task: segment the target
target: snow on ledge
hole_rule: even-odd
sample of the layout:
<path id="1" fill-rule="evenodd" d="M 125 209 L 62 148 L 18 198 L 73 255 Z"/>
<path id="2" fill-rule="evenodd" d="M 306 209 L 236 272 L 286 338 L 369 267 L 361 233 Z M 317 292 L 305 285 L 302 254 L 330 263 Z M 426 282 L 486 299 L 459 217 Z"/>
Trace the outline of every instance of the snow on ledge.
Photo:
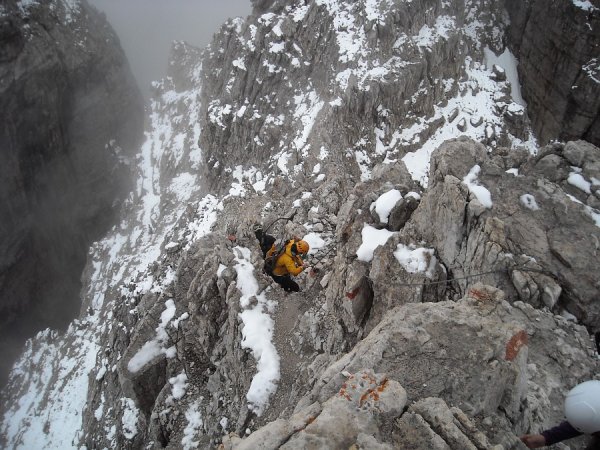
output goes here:
<path id="1" fill-rule="evenodd" d="M 403 198 L 399 190 L 395 189 L 392 189 L 378 197 L 378 199 L 370 205 L 370 211 L 374 210 L 378 215 L 379 219 L 381 223 L 388 223 L 389 216 L 396 203 Z"/>
<path id="2" fill-rule="evenodd" d="M 131 359 L 128 363 L 128 369 L 131 373 L 135 373 L 142 369 L 147 364 L 155 358 L 163 353 L 169 358 L 175 357 L 175 347 L 166 348 L 164 344 L 168 343 L 169 337 L 166 331 L 166 327 L 175 315 L 176 309 L 173 299 L 169 299 L 165 303 L 166 308 L 161 315 L 161 321 L 156 330 L 156 338 L 145 343 Z"/>
<path id="3" fill-rule="evenodd" d="M 396 259 L 408 273 L 424 273 L 427 278 L 432 279 L 434 274 L 437 260 L 434 254 L 434 249 L 430 248 L 418 248 L 414 245 L 407 246 L 400 243 L 397 247 L 393 254 Z"/>
<path id="4" fill-rule="evenodd" d="M 497 55 L 486 46 L 484 49 L 484 61 L 487 66 L 497 65 L 504 69 L 507 81 L 511 84 L 511 96 L 514 102 L 522 106 L 526 106 L 526 103 L 521 94 L 521 86 L 519 80 L 517 66 L 518 66 L 518 62 L 516 58 L 507 47 L 502 54 Z"/>
<path id="5" fill-rule="evenodd" d="M 385 229 L 379 230 L 365 223 L 362 232 L 362 243 L 356 253 L 359 261 L 370 262 L 373 258 L 374 252 L 376 248 L 385 244 L 389 238 L 395 234 L 395 233 Z"/>
<path id="6" fill-rule="evenodd" d="M 569 184 L 588 194 L 591 194 L 591 189 L 592 183 L 588 182 L 578 171 L 574 171 L 569 174 L 567 181 Z"/>
<path id="7" fill-rule="evenodd" d="M 469 190 L 478 200 L 485 208 L 491 208 L 493 204 L 490 191 L 486 188 L 478 183 L 477 177 L 481 169 L 479 165 L 475 165 L 463 179 L 463 183 L 466 184 Z"/>

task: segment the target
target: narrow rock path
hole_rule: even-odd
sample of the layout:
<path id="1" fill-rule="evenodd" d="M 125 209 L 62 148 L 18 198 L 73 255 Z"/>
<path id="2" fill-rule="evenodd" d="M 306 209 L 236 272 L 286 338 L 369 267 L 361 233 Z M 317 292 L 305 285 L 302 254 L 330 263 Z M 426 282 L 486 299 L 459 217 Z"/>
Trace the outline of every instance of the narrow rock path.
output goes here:
<path id="1" fill-rule="evenodd" d="M 282 294 L 279 298 L 279 302 L 272 316 L 275 323 L 274 334 L 274 343 L 280 358 L 280 380 L 277 390 L 270 400 L 268 409 L 264 416 L 260 418 L 261 422 L 268 422 L 274 420 L 283 412 L 285 417 L 289 417 L 293 411 L 295 404 L 292 400 L 295 396 L 294 391 L 301 367 L 307 360 L 305 356 L 295 351 L 292 345 L 293 331 L 297 321 L 308 307 L 310 299 L 304 298 L 305 293 Z"/>

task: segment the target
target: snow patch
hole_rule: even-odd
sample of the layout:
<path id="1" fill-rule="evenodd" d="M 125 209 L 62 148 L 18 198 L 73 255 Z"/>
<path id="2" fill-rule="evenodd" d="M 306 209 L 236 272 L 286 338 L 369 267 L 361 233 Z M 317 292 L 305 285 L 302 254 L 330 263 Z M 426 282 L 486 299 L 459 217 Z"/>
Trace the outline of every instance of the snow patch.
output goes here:
<path id="1" fill-rule="evenodd" d="M 492 203 L 491 194 L 488 189 L 481 185 L 479 183 L 477 178 L 480 172 L 480 165 L 475 165 L 463 179 L 463 183 L 466 184 L 469 190 L 479 201 L 485 208 L 491 208 L 493 204 Z"/>
<path id="2" fill-rule="evenodd" d="M 358 260 L 362 261 L 369 262 L 373 259 L 375 249 L 380 246 L 385 245 L 388 239 L 396 233 L 383 229 L 379 230 L 365 223 L 361 233 L 362 237 L 362 242 L 356 253 Z"/>
<path id="3" fill-rule="evenodd" d="M 530 194 L 523 194 L 520 198 L 520 200 L 521 204 L 527 208 L 532 210 L 535 211 L 540 209 L 536 201 L 534 196 Z"/>
<path id="4" fill-rule="evenodd" d="M 519 80 L 517 66 L 518 66 L 518 62 L 516 58 L 507 47 L 502 54 L 497 55 L 486 46 L 484 49 L 484 61 L 486 65 L 490 67 L 495 64 L 501 67 L 506 75 L 507 80 L 511 86 L 511 94 L 513 101 L 520 105 L 525 106 L 526 103 L 521 94 L 521 86 Z"/>
<path id="5" fill-rule="evenodd" d="M 375 202 L 371 203 L 370 208 L 371 211 L 375 211 L 379 217 L 381 223 L 388 223 L 388 219 L 392 209 L 393 209 L 397 202 L 403 198 L 399 190 L 393 189 L 381 195 Z"/>
<path id="6" fill-rule="evenodd" d="M 591 194 L 591 189 L 592 183 L 589 182 L 579 173 L 575 171 L 570 173 L 566 181 L 573 186 L 579 189 L 587 194 Z"/>
<path id="7" fill-rule="evenodd" d="M 420 30 L 414 41 L 417 46 L 430 48 L 441 38 L 448 40 L 449 37 L 449 32 L 455 29 L 456 25 L 453 17 L 447 16 L 438 16 L 434 25 L 433 28 L 425 24 Z"/>
<path id="8" fill-rule="evenodd" d="M 424 273 L 426 277 L 430 279 L 433 278 L 437 261 L 436 257 L 434 255 L 434 249 L 426 248 L 418 248 L 414 245 L 407 246 L 400 243 L 397 247 L 393 254 L 396 259 L 408 273 Z"/>
<path id="9" fill-rule="evenodd" d="M 308 243 L 310 248 L 309 254 L 317 253 L 317 250 L 325 247 L 326 243 L 320 236 L 321 235 L 317 233 L 312 232 L 301 238 Z"/>
<path id="10" fill-rule="evenodd" d="M 253 273 L 254 267 L 250 259 L 252 254 L 249 249 L 238 246 L 234 248 L 235 259 L 237 263 L 234 267 L 238 275 L 236 280 L 237 288 L 241 293 L 240 304 L 243 310 L 239 315 L 243 323 L 241 347 L 250 349 L 257 363 L 258 372 L 254 376 L 246 396 L 248 403 L 248 408 L 260 416 L 266 407 L 270 396 L 276 391 L 280 376 L 280 359 L 273 343 L 274 322 L 267 312 L 275 305 L 268 301 L 264 294 L 258 292 L 258 283 Z M 257 302 L 254 306 L 250 307 L 250 298 L 255 298 Z"/>
<path id="11" fill-rule="evenodd" d="M 203 422 L 201 414 L 199 410 L 200 408 L 200 402 L 202 398 L 189 405 L 185 415 L 187 424 L 184 430 L 183 437 L 181 443 L 184 450 L 188 450 L 197 449 L 199 445 L 199 441 L 194 439 L 201 431 L 203 426 Z"/>
<path id="12" fill-rule="evenodd" d="M 122 424 L 122 428 L 123 434 L 126 439 L 132 439 L 138 434 L 137 425 L 140 411 L 136 406 L 133 400 L 129 398 L 121 398 L 121 402 L 123 407 Z"/>
<path id="13" fill-rule="evenodd" d="M 164 346 L 169 342 L 169 337 L 166 328 L 168 324 L 175 315 L 176 309 L 173 299 L 169 299 L 165 303 L 166 308 L 161 315 L 161 320 L 156 330 L 156 337 L 152 340 L 145 343 L 131 359 L 128 363 L 128 370 L 132 373 L 136 373 L 151 361 L 162 354 L 164 354 L 168 357 L 174 357 L 173 348 Z"/>
<path id="14" fill-rule="evenodd" d="M 169 378 L 169 382 L 172 386 L 172 395 L 174 399 L 178 400 L 182 398 L 185 394 L 187 389 L 188 383 L 187 384 L 188 378 L 184 372 L 174 377 Z"/>
<path id="15" fill-rule="evenodd" d="M 577 7 L 585 11 L 591 12 L 597 9 L 589 0 L 572 0 L 572 3 Z"/>

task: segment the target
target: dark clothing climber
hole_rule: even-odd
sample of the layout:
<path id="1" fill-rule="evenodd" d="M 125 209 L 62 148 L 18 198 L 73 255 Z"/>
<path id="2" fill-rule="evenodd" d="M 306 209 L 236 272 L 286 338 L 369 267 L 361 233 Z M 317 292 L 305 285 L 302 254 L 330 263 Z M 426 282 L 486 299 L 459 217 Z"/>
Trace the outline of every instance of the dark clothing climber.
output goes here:
<path id="1" fill-rule="evenodd" d="M 583 433 L 577 429 L 566 420 L 556 426 L 539 434 L 537 440 L 529 438 L 523 441 L 529 448 L 540 448 L 538 447 L 553 445 L 566 440 L 582 435 Z M 600 437 L 597 432 L 592 435 L 592 440 L 586 448 L 586 450 L 600 450 Z"/>
<path id="2" fill-rule="evenodd" d="M 276 239 L 272 236 L 263 232 L 261 226 L 255 226 L 255 235 L 259 242 L 265 259 L 265 272 L 272 277 L 274 281 L 280 285 L 286 292 L 296 292 L 300 291 L 300 286 L 290 277 L 300 274 L 304 269 L 304 264 L 301 255 L 308 253 L 309 247 L 307 242 L 295 238 L 286 242 L 283 250 L 278 255 L 275 243 Z M 274 261 L 269 261 L 270 258 L 276 258 Z M 271 262 L 271 264 L 266 263 Z"/>
<path id="3" fill-rule="evenodd" d="M 537 434 L 529 434 L 520 437 L 521 441 L 529 448 L 539 448 L 547 446 L 585 434 L 590 434 L 593 438 L 585 450 L 600 450 L 600 380 L 591 380 L 582 383 L 570 390 L 565 399 L 565 416 L 567 420 L 552 428 Z"/>

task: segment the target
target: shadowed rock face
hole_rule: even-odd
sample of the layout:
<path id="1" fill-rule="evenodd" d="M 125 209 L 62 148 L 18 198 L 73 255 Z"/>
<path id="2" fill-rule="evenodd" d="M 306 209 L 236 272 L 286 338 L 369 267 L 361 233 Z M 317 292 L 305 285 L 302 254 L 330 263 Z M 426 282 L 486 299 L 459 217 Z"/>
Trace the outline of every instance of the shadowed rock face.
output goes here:
<path id="1" fill-rule="evenodd" d="M 507 0 L 506 4 L 511 20 L 509 35 L 519 61 L 519 74 L 522 84 L 523 95 L 527 102 L 533 127 L 541 141 L 546 142 L 552 139 L 570 140 L 575 139 L 584 139 L 596 145 L 600 145 L 600 97 L 596 95 L 600 81 L 600 62 L 597 57 L 600 43 L 600 10 L 598 1 L 592 9 L 576 5 L 570 1 L 553 2 L 551 8 L 546 0 Z"/>
<path id="2" fill-rule="evenodd" d="M 143 104 L 116 36 L 101 15 L 84 3 L 69 11 L 59 2 L 48 5 L 33 4 L 22 8 L 9 2 L 0 12 L 0 165 L 0 318 L 0 351 L 4 356 L 0 366 L 0 384 L 4 384 L 4 377 L 24 339 L 44 327 L 63 328 L 79 311 L 80 277 L 90 243 L 101 235 L 113 221 L 117 198 L 128 189 L 127 153 L 141 136 Z"/>

